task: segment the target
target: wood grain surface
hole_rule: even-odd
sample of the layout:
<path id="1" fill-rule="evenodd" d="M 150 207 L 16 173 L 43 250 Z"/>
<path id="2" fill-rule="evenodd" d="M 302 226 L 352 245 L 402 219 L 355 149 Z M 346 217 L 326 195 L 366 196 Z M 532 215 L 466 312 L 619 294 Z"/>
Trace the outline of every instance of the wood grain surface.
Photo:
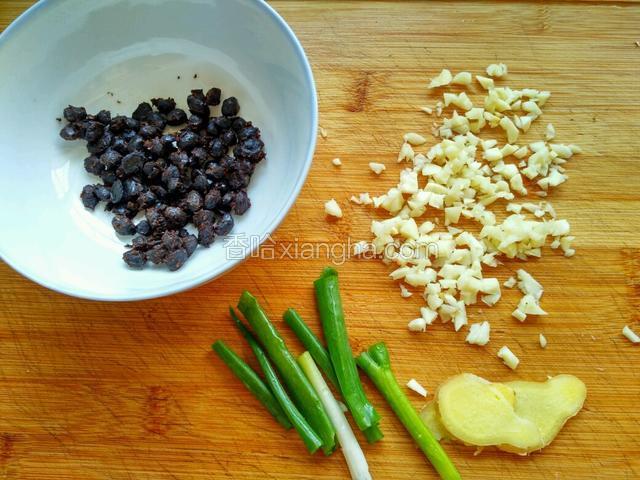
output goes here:
<path id="1" fill-rule="evenodd" d="M 577 255 L 572 260 L 546 249 L 543 257 L 525 267 L 544 284 L 543 306 L 550 315 L 521 324 L 509 316 L 519 294 L 508 290 L 496 308 L 469 307 L 471 320 L 491 320 L 492 340 L 486 348 L 471 347 L 448 325 L 436 324 L 423 334 L 409 334 L 405 324 L 418 313 L 419 295 L 403 300 L 381 262 L 351 259 L 339 266 L 349 327 L 355 350 L 382 339 L 389 345 L 396 374 L 402 382 L 414 377 L 432 391 L 451 374 L 470 371 L 494 380 L 543 379 L 548 375 L 571 372 L 587 382 L 588 397 L 584 410 L 567 424 L 551 447 L 525 458 L 489 450 L 475 457 L 471 448 L 445 445 L 465 479 L 640 479 L 640 350 L 619 334 L 625 323 L 640 331 L 640 166 L 639 152 L 640 97 L 640 5 L 634 3 L 450 2 L 310 2 L 280 1 L 272 3 L 298 34 L 311 61 L 319 93 L 321 123 L 329 137 L 319 140 L 313 167 L 299 199 L 275 235 L 276 257 L 289 242 L 339 242 L 368 238 L 369 212 L 346 201 L 351 192 L 381 193 L 397 182 L 398 167 L 394 161 L 404 131 L 430 132 L 432 119 L 417 109 L 436 100 L 426 89 L 426 80 L 444 68 L 481 73 L 486 65 L 499 60 L 509 65 L 508 85 L 549 89 L 554 93 L 531 139 L 550 121 L 556 126 L 560 141 L 579 143 L 586 152 L 569 162 L 570 180 L 550 196 L 560 216 L 569 219 L 576 236 Z M 342 456 L 309 456 L 294 432 L 284 432 L 210 352 L 209 344 L 222 337 L 249 359 L 250 351 L 230 325 L 226 310 L 246 287 L 257 295 L 279 325 L 282 311 L 293 305 L 317 328 L 311 283 L 330 259 L 252 259 L 217 281 L 169 298 L 126 304 L 98 303 L 74 299 L 46 290 L 0 263 L 0 479 L 194 479 L 217 478 L 332 479 L 348 477 Z M 383 415 L 384 441 L 365 449 L 376 479 L 436 478 L 433 471 L 369 382 L 364 385 Z M 32 2 L 1 0 L 0 29 L 4 28 Z M 494 355 L 506 343 L 521 358 L 521 366 L 512 373 Z M 332 223 L 325 219 L 322 204 L 333 196 L 341 202 L 346 217 Z M 378 179 L 367 168 L 368 161 L 387 162 L 388 170 Z M 502 281 L 521 265 L 509 261 L 497 271 Z M 543 331 L 550 343 L 546 350 L 539 349 L 537 337 Z M 330 164 L 334 156 L 343 159 L 341 168 Z M 418 396 L 410 396 L 416 408 L 423 403 Z"/>

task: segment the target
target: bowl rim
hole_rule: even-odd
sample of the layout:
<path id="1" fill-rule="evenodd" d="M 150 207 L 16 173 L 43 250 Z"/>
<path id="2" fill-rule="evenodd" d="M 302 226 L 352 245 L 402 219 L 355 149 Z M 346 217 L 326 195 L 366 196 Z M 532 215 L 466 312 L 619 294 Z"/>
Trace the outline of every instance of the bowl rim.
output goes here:
<path id="1" fill-rule="evenodd" d="M 244 0 L 255 5 L 270 17 L 285 36 L 293 48 L 294 52 L 304 71 L 304 79 L 310 90 L 311 102 L 312 127 L 302 171 L 294 186 L 290 196 L 285 204 L 265 230 L 265 234 L 245 252 L 244 257 L 229 260 L 218 267 L 177 285 L 169 285 L 153 291 L 127 294 L 108 295 L 81 291 L 50 281 L 39 278 L 37 274 L 23 267 L 18 261 L 10 259 L 2 250 L 0 244 L 0 258 L 13 269 L 33 282 L 59 293 L 86 300 L 120 302 L 145 300 L 164 297 L 189 290 L 220 277 L 243 262 L 275 231 L 285 218 L 296 200 L 308 176 L 313 159 L 317 141 L 318 119 L 318 102 L 315 82 L 311 66 L 301 43 L 291 28 L 272 6 L 267 4 L 265 0 Z M 9 40 L 12 34 L 20 28 L 35 15 L 41 13 L 53 4 L 53 0 L 40 0 L 19 15 L 0 35 L 0 47 Z M 55 0 L 58 5 L 60 0 Z"/>

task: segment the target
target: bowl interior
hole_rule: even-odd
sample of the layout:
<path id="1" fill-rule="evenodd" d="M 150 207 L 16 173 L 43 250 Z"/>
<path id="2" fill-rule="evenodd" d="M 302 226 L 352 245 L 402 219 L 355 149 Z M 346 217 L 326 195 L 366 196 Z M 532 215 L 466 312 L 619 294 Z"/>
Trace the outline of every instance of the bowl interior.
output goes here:
<path id="1" fill-rule="evenodd" d="M 231 268 L 277 226 L 292 204 L 306 176 L 315 144 L 316 116 L 315 90 L 306 59 L 290 30 L 266 5 L 254 0 L 106 0 L 97 3 L 81 0 L 44 1 L 11 27 L 0 40 L 0 104 L 4 109 L 0 121 L 0 157 L 4 169 L 0 178 L 1 217 L 0 255 L 12 266 L 38 283 L 65 293 L 94 299 L 131 300 L 164 295 L 192 287 Z M 177 273 L 154 267 L 138 271 L 130 270 L 121 259 L 126 238 L 118 238 L 110 225 L 111 215 L 98 206 L 95 212 L 86 211 L 78 197 L 83 186 L 100 180 L 84 171 L 83 160 L 87 155 L 84 142 L 65 142 L 57 136 L 62 124 L 56 120 L 68 104 L 86 106 L 91 113 L 107 108 L 114 114 L 131 114 L 139 102 L 155 97 L 174 96 L 179 106 L 186 109 L 186 97 L 192 88 L 208 89 L 213 86 L 221 87 L 224 97 L 235 95 L 241 104 L 240 115 L 260 127 L 268 155 L 255 172 L 248 192 L 253 205 L 244 216 L 236 217 L 236 225 L 229 239 L 220 238 L 209 248 L 198 248 L 192 258 Z"/>

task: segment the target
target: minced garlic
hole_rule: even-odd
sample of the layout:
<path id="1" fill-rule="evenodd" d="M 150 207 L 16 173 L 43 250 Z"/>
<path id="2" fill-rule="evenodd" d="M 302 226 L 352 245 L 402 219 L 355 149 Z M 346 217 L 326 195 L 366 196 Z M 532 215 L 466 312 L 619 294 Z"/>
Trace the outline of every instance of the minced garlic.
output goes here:
<path id="1" fill-rule="evenodd" d="M 426 138 L 416 133 L 406 133 L 397 159 L 408 167 L 401 171 L 398 183 L 383 194 L 365 199 L 354 195 L 350 200 L 355 203 L 372 203 L 374 208 L 386 210 L 389 218 L 372 221 L 370 247 L 385 263 L 396 265 L 390 277 L 416 289 L 423 288 L 426 305 L 420 309 L 420 317 L 410 321 L 408 326 L 411 331 L 423 331 L 438 317 L 444 322 L 451 322 L 456 331 L 468 324 L 466 306 L 480 301 L 490 306 L 501 299 L 500 281 L 487 272 L 506 258 L 523 260 L 540 257 L 545 245 L 560 249 L 567 257 L 575 254 L 569 222 L 559 218 L 549 202 L 518 202 L 515 197 L 528 195 L 525 181 L 537 184 L 544 194 L 566 181 L 565 162 L 581 151 L 576 145 L 549 143 L 555 139 L 555 128 L 548 126 L 544 140 L 527 143 L 522 138 L 542 112 L 542 107 L 551 95 L 546 91 L 497 87 L 491 75 L 499 78 L 507 73 L 506 66 L 498 64 L 488 68 L 489 77 L 475 76 L 486 92 L 483 99 L 472 101 L 466 93 L 445 93 L 435 107 L 436 116 L 440 118 L 444 106 L 455 107 L 433 130 L 440 138 L 436 144 L 425 148 Z M 529 315 L 546 315 L 540 304 L 543 287 L 524 270 L 518 270 L 517 279 L 511 277 L 502 285 L 509 289 L 517 284 L 524 293 L 512 315 L 522 322 Z M 447 69 L 431 82 L 434 87 L 451 83 L 465 84 L 472 79 L 464 72 L 453 77 Z M 477 136 L 488 127 L 500 128 L 506 132 L 507 143 Z M 485 322 L 471 325 L 467 338 L 470 343 L 476 343 L 476 333 L 484 342 Z M 469 220 L 480 225 L 479 233 L 472 233 L 465 228 Z M 497 207 L 505 204 L 509 216 L 496 216 Z M 511 351 L 500 349 L 508 362 L 515 366 Z M 405 288 L 401 293 L 408 296 L 411 292 Z"/>

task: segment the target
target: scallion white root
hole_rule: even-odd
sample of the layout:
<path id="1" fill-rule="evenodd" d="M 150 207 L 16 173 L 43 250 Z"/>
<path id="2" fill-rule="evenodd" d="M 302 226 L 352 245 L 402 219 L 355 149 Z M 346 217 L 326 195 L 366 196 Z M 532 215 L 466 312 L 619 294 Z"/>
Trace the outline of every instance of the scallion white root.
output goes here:
<path id="1" fill-rule="evenodd" d="M 362 450 L 337 400 L 336 400 L 315 363 L 309 352 L 305 352 L 298 358 L 298 362 L 313 387 L 316 391 L 334 427 L 351 475 L 352 480 L 370 480 L 372 479 L 366 459 Z"/>

